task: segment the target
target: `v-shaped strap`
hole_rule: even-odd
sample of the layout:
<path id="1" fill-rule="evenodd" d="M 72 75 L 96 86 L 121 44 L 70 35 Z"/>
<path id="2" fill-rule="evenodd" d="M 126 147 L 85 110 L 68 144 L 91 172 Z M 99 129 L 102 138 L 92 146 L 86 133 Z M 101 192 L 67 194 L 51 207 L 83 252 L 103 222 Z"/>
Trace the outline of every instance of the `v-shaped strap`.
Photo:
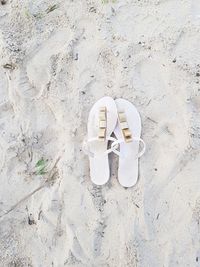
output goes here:
<path id="1" fill-rule="evenodd" d="M 113 152 L 117 155 L 121 157 L 122 157 L 122 154 L 117 149 L 119 146 L 119 144 L 124 143 L 126 143 L 124 139 L 115 139 L 117 140 L 113 142 L 111 146 L 112 150 L 112 152 Z M 132 137 L 132 141 L 137 141 L 141 142 L 143 146 L 142 150 L 138 153 L 136 158 L 140 158 L 145 152 L 146 148 L 146 145 L 143 139 L 134 137 Z"/>
<path id="2" fill-rule="evenodd" d="M 111 146 L 112 147 L 108 149 L 103 152 L 99 153 L 96 153 L 90 150 L 89 145 L 90 144 L 94 142 L 103 142 L 97 137 L 96 137 L 84 140 L 83 142 L 82 149 L 83 147 L 83 152 L 90 157 L 95 158 L 99 158 L 103 156 L 112 152 L 118 151 L 117 150 L 117 149 L 119 145 L 117 142 L 118 141 L 117 139 L 110 136 L 111 137 L 106 137 L 105 140 L 110 141 L 112 141 L 113 142 Z"/>

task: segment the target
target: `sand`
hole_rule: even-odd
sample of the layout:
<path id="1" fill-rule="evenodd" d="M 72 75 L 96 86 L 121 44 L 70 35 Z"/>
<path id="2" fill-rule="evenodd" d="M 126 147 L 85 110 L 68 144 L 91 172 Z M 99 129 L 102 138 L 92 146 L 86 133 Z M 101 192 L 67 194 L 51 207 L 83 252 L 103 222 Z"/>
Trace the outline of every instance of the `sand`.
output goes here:
<path id="1" fill-rule="evenodd" d="M 200 5 L 198 0 L 95 0 L 79 1 L 61 0 L 51 1 L 33 0 L 4 0 L 0 6 L 0 204 L 0 267 L 173 267 L 200 266 L 200 117 Z M 92 104 L 106 94 L 114 98 L 122 97 L 132 102 L 139 110 L 143 124 L 142 136 L 147 146 L 147 151 L 140 161 L 140 169 L 139 182 L 133 188 L 125 189 L 120 186 L 117 179 L 117 157 L 110 155 L 112 177 L 108 184 L 102 187 L 93 185 L 90 181 L 88 159 L 81 151 L 81 144 L 86 134 L 87 117 Z"/>

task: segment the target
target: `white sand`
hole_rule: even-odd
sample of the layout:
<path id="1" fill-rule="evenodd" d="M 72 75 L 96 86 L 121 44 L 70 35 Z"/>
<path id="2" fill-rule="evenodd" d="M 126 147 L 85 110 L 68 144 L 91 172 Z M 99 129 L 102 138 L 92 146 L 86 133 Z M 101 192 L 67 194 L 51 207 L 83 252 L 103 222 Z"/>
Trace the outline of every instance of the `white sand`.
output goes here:
<path id="1" fill-rule="evenodd" d="M 0 49 L 1 53 L 0 86 L 0 267 L 72 267 L 187 267 L 200 266 L 200 116 L 200 5 L 198 0 L 126 0 L 104 1 L 36 0 L 8 0 L 4 5 L 0 5 Z M 147 151 L 140 161 L 140 179 L 136 187 L 126 190 L 120 186 L 117 180 L 117 160 L 112 157 L 112 178 L 106 186 L 96 187 L 90 181 L 87 157 L 81 153 L 81 143 L 86 133 L 86 122 L 89 110 L 95 101 L 105 95 L 123 97 L 133 102 L 141 113 L 143 124 L 143 137 L 147 145 Z M 48 160 L 46 164 L 46 174 L 40 176 L 36 164 L 41 158 Z"/>

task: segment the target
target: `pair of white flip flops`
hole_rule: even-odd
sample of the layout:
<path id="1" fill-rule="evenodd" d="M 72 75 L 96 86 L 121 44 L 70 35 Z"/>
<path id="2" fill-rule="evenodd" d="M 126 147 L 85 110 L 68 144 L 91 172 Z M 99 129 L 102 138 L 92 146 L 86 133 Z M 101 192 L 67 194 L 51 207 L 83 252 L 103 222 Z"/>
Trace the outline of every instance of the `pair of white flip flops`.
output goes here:
<path id="1" fill-rule="evenodd" d="M 120 184 L 125 187 L 130 187 L 136 184 L 138 177 L 138 158 L 144 154 L 145 150 L 145 142 L 140 138 L 141 134 L 141 119 L 137 110 L 133 104 L 126 100 L 122 99 L 118 99 L 114 100 L 110 97 L 106 96 L 97 101 L 90 110 L 88 121 L 88 128 L 87 126 L 88 133 L 87 138 L 84 142 L 83 147 L 84 152 L 89 156 L 90 166 L 90 174 L 92 182 L 97 185 L 102 185 L 108 182 L 110 175 L 109 161 L 108 154 L 112 152 L 119 156 L 118 179 Z M 139 152 L 140 142 L 142 142 L 143 146 L 142 151 Z M 108 146 L 109 140 L 111 144 L 109 149 Z M 116 138 L 110 136 L 114 133 Z"/>

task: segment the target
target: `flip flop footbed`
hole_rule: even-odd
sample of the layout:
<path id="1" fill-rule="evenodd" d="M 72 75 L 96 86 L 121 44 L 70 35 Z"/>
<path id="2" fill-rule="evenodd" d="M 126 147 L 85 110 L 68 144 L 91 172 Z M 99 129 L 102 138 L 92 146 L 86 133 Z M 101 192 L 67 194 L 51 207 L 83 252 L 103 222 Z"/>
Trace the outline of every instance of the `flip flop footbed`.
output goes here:
<path id="1" fill-rule="evenodd" d="M 141 134 L 141 119 L 139 114 L 136 108 L 133 104 L 126 100 L 122 99 L 115 100 L 118 112 L 124 112 L 126 117 L 127 122 L 129 129 L 131 132 L 133 140 L 131 140 L 133 141 L 128 143 L 124 142 L 120 144 L 120 152 L 118 172 L 118 179 L 121 185 L 125 187 L 130 187 L 136 184 L 136 183 L 138 179 L 138 157 L 137 157 L 139 150 L 139 141 L 134 140 L 134 138 L 140 138 Z M 118 140 L 119 139 L 124 139 L 122 131 L 120 125 L 119 120 L 118 122 L 114 132 Z"/>
<path id="2" fill-rule="evenodd" d="M 110 137 L 115 128 L 117 121 L 117 111 L 115 101 L 110 97 L 103 97 L 94 104 L 90 111 L 88 121 L 88 140 L 94 138 L 98 137 L 99 131 L 99 114 L 100 108 L 105 108 L 106 112 L 106 138 Z M 89 157 L 90 165 L 90 176 L 93 183 L 97 185 L 103 185 L 109 180 L 110 176 L 110 172 L 108 159 L 108 155 L 103 153 L 107 150 L 108 142 L 107 140 L 103 141 L 96 140 L 89 145 L 89 149 L 95 154 L 102 155 L 99 157 Z"/>

